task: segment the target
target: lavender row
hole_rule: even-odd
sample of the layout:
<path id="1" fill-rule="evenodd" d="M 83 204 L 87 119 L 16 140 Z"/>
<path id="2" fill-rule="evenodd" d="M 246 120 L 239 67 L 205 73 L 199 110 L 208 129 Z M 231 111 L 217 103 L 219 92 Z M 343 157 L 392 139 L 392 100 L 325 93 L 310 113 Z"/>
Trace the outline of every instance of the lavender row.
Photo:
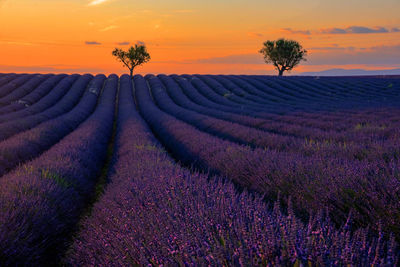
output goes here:
<path id="1" fill-rule="evenodd" d="M 256 117 L 256 115 L 253 111 L 246 110 L 241 107 L 236 106 L 234 107 L 226 105 L 223 103 L 219 103 L 213 96 L 215 93 L 210 90 L 206 85 L 196 78 L 192 78 L 188 75 L 179 76 L 175 75 L 170 76 L 175 79 L 178 83 L 182 83 L 186 84 L 181 88 L 187 96 L 194 102 L 200 105 L 210 108 L 217 109 L 221 111 L 227 112 L 240 115 L 245 115 L 253 117 Z M 193 86 L 197 83 L 197 87 Z"/>
<path id="2" fill-rule="evenodd" d="M 286 113 L 291 111 L 290 108 L 278 105 L 272 106 L 272 105 L 264 107 L 264 112 L 269 107 L 268 114 L 266 114 L 257 109 L 256 110 L 252 107 L 248 105 L 244 105 L 238 106 L 238 103 L 233 102 L 228 99 L 223 97 L 223 96 L 218 94 L 196 77 L 193 77 L 188 75 L 184 75 L 185 79 L 190 79 L 192 84 L 205 96 L 211 100 L 219 104 L 220 106 L 223 105 L 231 109 L 233 108 L 237 110 L 236 112 L 240 114 L 244 114 L 263 118 L 267 118 L 271 116 L 271 113 L 275 114 L 280 113 Z M 314 103 L 308 101 L 299 107 L 294 109 L 306 110 L 308 106 L 310 106 Z M 293 101 L 297 102 L 301 101 L 296 97 L 292 96 Z M 275 91 L 281 94 L 284 88 L 280 88 L 280 90 Z M 257 80 L 253 79 L 249 79 L 249 82 L 253 83 Z M 320 106 L 320 103 L 316 103 L 315 105 Z"/>
<path id="3" fill-rule="evenodd" d="M 251 104 L 246 100 L 240 97 L 233 94 L 222 86 L 211 79 L 208 78 L 205 80 L 215 86 L 211 86 L 201 79 L 205 79 L 202 75 L 194 76 L 183 75 L 184 78 L 189 79 L 195 88 L 202 94 L 211 100 L 219 104 L 224 105 L 230 108 L 240 109 L 249 114 L 253 114 L 253 116 L 260 116 L 262 117 L 264 113 L 274 110 L 272 106 L 257 104 Z"/>
<path id="4" fill-rule="evenodd" d="M 122 76 L 119 100 L 118 130 L 113 158 L 114 163 L 110 177 L 110 181 L 102 197 L 95 205 L 90 215 L 84 220 L 82 229 L 68 253 L 65 261 L 66 265 L 79 266 L 175 265 L 188 266 L 233 266 L 344 265 L 398 264 L 399 259 L 393 239 L 387 243 L 380 239 L 370 239 L 366 230 L 360 230 L 351 235 L 347 225 L 338 230 L 327 220 L 320 215 L 313 217 L 307 225 L 302 224 L 294 215 L 289 206 L 289 217 L 282 214 L 278 204 L 272 212 L 259 196 L 252 196 L 246 192 L 239 194 L 231 183 L 215 178 L 209 180 L 205 175 L 193 174 L 175 165 L 154 139 L 151 133 L 135 110 L 131 90 L 132 86 L 129 76 Z M 138 97 L 140 110 L 155 116 L 161 115 L 152 106 L 149 95 L 145 96 L 143 91 L 144 81 L 139 77 L 135 77 L 136 91 Z M 160 119 L 167 119 L 169 115 L 162 115 Z"/>
<path id="5" fill-rule="evenodd" d="M 17 119 L 40 112 L 56 104 L 68 91 L 71 87 L 74 82 L 78 79 L 80 75 L 70 75 L 64 79 L 51 90 L 48 94 L 32 105 L 25 108 L 21 110 L 0 116 L 0 123 L 8 122 L 12 120 L 14 121 Z"/>
<path id="6" fill-rule="evenodd" d="M 159 75 L 160 79 L 164 82 L 168 93 L 175 102 L 182 107 L 196 111 L 206 115 L 252 127 L 266 131 L 275 134 L 280 134 L 285 136 L 300 137 L 304 139 L 320 141 L 331 143 L 333 141 L 342 143 L 352 141 L 364 142 L 370 138 L 369 133 L 376 135 L 377 129 L 380 136 L 388 137 L 392 128 L 399 128 L 391 122 L 379 118 L 379 125 L 374 125 L 377 119 L 368 118 L 372 123 L 363 120 L 363 123 L 356 124 L 349 126 L 347 122 L 342 127 L 349 130 L 349 133 L 343 132 L 338 133 L 329 129 L 330 124 L 327 124 L 325 131 L 306 124 L 304 128 L 302 125 L 296 125 L 296 118 L 283 123 L 282 119 L 287 120 L 288 116 L 272 116 L 268 119 L 263 119 L 240 115 L 219 110 L 218 108 L 200 103 L 193 102 L 197 95 L 191 94 L 196 91 L 187 80 L 174 76 L 175 80 L 180 86 L 180 88 L 173 83 L 169 78 L 164 75 Z M 301 120 L 297 118 L 298 121 L 304 121 L 306 123 L 310 120 Z M 391 127 L 384 126 L 387 122 Z M 187 96 L 186 95 L 190 96 L 190 100 Z M 387 114 L 383 114 L 387 117 Z"/>
<path id="7" fill-rule="evenodd" d="M 51 91 L 57 93 L 57 98 L 59 93 L 65 93 L 60 99 L 56 99 L 54 95 L 50 94 L 42 99 L 37 103 L 26 109 L 10 114 L 11 119 L 1 124 L 0 136 L 0 140 L 5 140 L 18 133 L 28 130 L 45 121 L 56 117 L 70 110 L 78 101 L 85 89 L 87 84 L 93 76 L 89 75 L 85 75 L 78 78 L 73 76 L 72 79 L 67 79 L 60 83 Z M 47 108 L 50 104 L 51 106 Z"/>
<path id="8" fill-rule="evenodd" d="M 179 107 L 170 99 L 159 80 L 152 76 L 148 76 L 153 96 L 157 104 L 166 112 L 188 123 L 193 125 L 199 129 L 226 139 L 243 144 L 282 151 L 300 153 L 307 156 L 317 153 L 321 155 L 333 157 L 341 157 L 349 159 L 361 159 L 368 158 L 369 160 L 382 158 L 382 154 L 389 158 L 389 152 L 393 154 L 400 154 L 400 151 L 394 147 L 392 141 L 400 137 L 400 133 L 394 132 L 388 142 L 386 149 L 382 149 L 382 145 L 371 142 L 366 145 L 365 140 L 370 140 L 368 135 L 363 139 L 360 131 L 354 136 L 354 140 L 364 140 L 362 145 L 346 143 L 345 147 L 342 143 L 328 142 L 317 142 L 313 140 L 314 132 L 307 140 L 261 131 L 234 123 L 230 123 L 228 117 L 222 112 L 205 110 L 200 108 L 200 113 L 198 113 L 199 109 L 196 105 L 178 93 L 180 90 L 177 84 L 170 78 L 160 75 L 161 82 L 163 81 L 167 91 L 170 93 L 174 100 L 184 105 L 184 108 Z M 229 121 L 224 121 L 212 118 L 216 116 Z M 331 140 L 332 136 L 326 135 L 322 136 L 328 139 L 325 140 Z M 367 147 L 369 150 L 367 155 L 362 155 Z M 303 136 L 307 136 L 308 132 L 302 131 Z M 200 114 L 205 112 L 207 116 Z M 387 136 L 390 131 L 386 131 Z"/>
<path id="9" fill-rule="evenodd" d="M 297 129 L 290 126 L 289 130 L 280 123 L 271 126 L 271 122 L 262 121 L 254 119 L 246 119 L 263 129 L 275 130 L 273 132 L 279 134 L 284 130 L 286 133 L 295 131 L 297 135 L 303 137 L 303 139 L 298 139 L 262 132 L 216 120 L 197 114 L 189 110 L 199 111 L 207 115 L 224 119 L 230 121 L 238 116 L 229 116 L 222 112 L 208 110 L 200 107 L 190 101 L 181 94 L 179 94 L 180 90 L 177 85 L 169 78 L 164 75 L 159 76 L 164 83 L 168 92 L 176 102 L 184 106 L 185 109 L 175 106 L 168 98 L 157 79 L 151 79 L 150 84 L 152 85 L 153 95 L 158 105 L 164 110 L 182 120 L 197 127 L 197 128 L 227 139 L 244 144 L 259 146 L 277 150 L 292 151 L 306 155 L 311 155 L 316 154 L 333 157 L 341 157 L 345 159 L 367 160 L 379 160 L 383 158 L 387 161 L 395 157 L 400 154 L 399 150 L 394 144 L 400 137 L 400 133 L 395 124 L 387 129 L 381 129 L 373 127 L 360 127 L 348 135 L 338 134 L 327 132 L 323 133 L 319 132 L 314 129 Z M 349 137 L 352 142 L 356 141 L 361 144 L 355 144 L 349 143 Z M 245 124 L 243 118 L 239 123 Z M 181 81 L 181 84 L 185 85 L 185 81 Z M 385 139 L 383 145 L 381 139 Z"/>
<path id="10" fill-rule="evenodd" d="M 241 88 L 234 83 L 227 79 L 223 77 L 216 75 L 208 75 L 205 77 L 210 77 L 208 78 L 213 79 L 216 81 L 221 85 L 232 93 L 239 97 L 243 98 L 247 100 L 251 103 L 251 102 L 263 105 L 267 105 L 276 104 L 276 103 L 277 102 L 272 100 L 267 97 L 261 97 L 248 93 L 246 89 L 248 87 L 242 88 Z"/>
<path id="11" fill-rule="evenodd" d="M 141 77 L 135 76 L 136 96 L 142 114 L 162 142 L 175 156 L 179 160 L 188 165 L 193 165 L 199 169 L 216 173 L 231 179 L 241 186 L 263 193 L 271 199 L 275 199 L 279 191 L 285 196 L 292 197 L 295 209 L 299 214 L 324 208 L 329 210 L 333 219 L 338 223 L 343 223 L 349 212 L 352 211 L 356 226 L 369 224 L 373 229 L 377 229 L 379 221 L 383 220 L 384 230 L 391 231 L 400 234 L 400 227 L 397 222 L 400 215 L 400 197 L 395 189 L 399 187 L 399 159 L 392 159 L 389 165 L 380 161 L 372 163 L 348 161 L 338 158 L 326 158 L 318 156 L 306 158 L 302 155 L 257 149 L 252 149 L 213 137 L 173 118 L 160 111 L 151 100 L 146 84 Z"/>
<path id="12" fill-rule="evenodd" d="M 277 79 L 274 77 L 267 77 L 257 76 L 260 78 L 267 80 L 273 80 L 279 82 L 284 82 L 288 83 L 295 84 L 299 87 L 314 91 L 318 94 L 322 94 L 322 90 L 339 95 L 346 97 L 351 96 L 357 96 L 361 97 L 376 96 L 374 97 L 383 96 L 387 96 L 387 92 L 382 93 L 382 89 L 384 89 L 386 84 L 385 79 L 380 79 L 379 84 L 375 83 L 373 86 L 365 79 L 359 79 L 354 82 L 349 84 L 348 81 L 338 78 L 337 78 L 326 83 L 324 79 L 313 80 L 311 83 L 309 78 L 308 81 L 308 86 L 303 84 L 301 79 L 297 78 L 295 79 L 291 78 L 287 79 Z M 353 95 L 349 95 L 350 92 Z"/>
<path id="13" fill-rule="evenodd" d="M 2 86 L 6 84 L 16 78 L 18 76 L 15 74 L 5 74 L 1 77 L 0 78 L 0 86 Z"/>
<path id="14" fill-rule="evenodd" d="M 96 182 L 102 168 L 107 152 L 107 147 L 112 133 L 116 91 L 118 83 L 117 76 L 111 76 L 106 83 L 98 106 L 92 116 L 82 124 L 72 133 L 37 159 L 20 167 L 0 180 L 0 243 L 0 261 L 2 265 L 25 265 L 29 266 L 54 265 L 58 262 L 77 224 L 81 214 L 86 208 L 94 193 Z"/>
<path id="15" fill-rule="evenodd" d="M 267 105 L 255 102 L 253 99 L 245 99 L 243 93 L 238 94 L 239 88 L 234 88 L 237 90 L 231 91 L 229 90 L 220 83 L 213 78 L 212 77 L 214 76 L 208 75 L 196 75 L 195 77 L 200 79 L 201 80 L 207 85 L 216 93 L 234 103 L 238 104 L 243 105 L 251 109 L 258 110 L 263 110 L 267 109 Z"/>
<path id="16" fill-rule="evenodd" d="M 36 157 L 56 143 L 72 131 L 90 115 L 96 106 L 98 95 L 102 88 L 105 79 L 105 75 L 98 75 L 91 82 L 82 98 L 81 97 L 85 90 L 87 85 L 92 78 L 92 75 L 84 75 L 75 83 L 59 104 L 40 114 L 29 116 L 22 120 L 8 123 L 8 134 L 20 132 L 12 137 L 0 142 L 0 176 L 11 170 L 17 165 Z"/>
<path id="17" fill-rule="evenodd" d="M 47 79 L 53 76 L 52 74 L 47 74 L 49 75 L 36 75 L 31 79 L 27 82 L 18 88 L 9 93 L 8 95 L 2 98 L 0 98 L 0 106 L 5 106 L 10 104 L 15 101 L 17 101 L 34 90 L 34 89 Z"/>
<path id="18" fill-rule="evenodd" d="M 34 75 L 22 74 L 17 78 L 0 87 L 0 97 L 2 97 L 6 96 L 11 92 L 28 81 L 32 78 L 34 77 Z"/>
<path id="19" fill-rule="evenodd" d="M 177 106 L 169 97 L 159 79 L 150 75 L 146 77 L 151 87 L 151 91 L 156 103 L 160 106 L 161 109 L 177 118 L 195 126 L 199 129 L 229 140 L 240 143 L 254 146 L 271 147 L 277 148 L 276 138 L 279 138 L 280 143 L 278 145 L 280 149 L 284 149 L 294 145 L 298 146 L 301 144 L 296 144 L 296 139 L 294 138 L 277 136 L 252 128 L 203 115 L 188 109 Z M 169 79 L 169 87 L 177 86 L 178 85 Z M 163 81 L 168 81 L 166 77 Z M 177 88 L 172 88 L 172 90 L 177 90 Z"/>
<path id="20" fill-rule="evenodd" d="M 301 99 L 303 94 L 299 94 L 300 89 L 298 87 L 294 87 L 292 83 L 290 83 L 285 79 L 278 79 L 268 78 L 261 76 L 251 76 L 247 78 L 249 82 L 253 82 L 256 80 L 262 83 L 266 86 L 272 87 L 278 91 L 292 95 L 296 99 Z M 361 96 L 366 96 L 361 94 L 357 97 L 357 89 L 356 91 L 356 95 L 341 95 L 345 97 L 339 100 L 341 101 L 329 102 L 325 102 L 325 104 L 330 104 L 322 109 L 332 109 L 334 110 L 338 108 L 348 107 L 352 107 L 356 104 L 360 106 L 365 106 L 366 100 Z M 302 105 L 304 108 L 308 108 L 308 106 L 313 105 L 313 101 L 308 101 Z M 339 88 L 331 87 L 333 93 L 337 94 Z M 318 103 L 324 103 L 321 99 L 317 99 L 318 101 L 316 105 L 318 108 Z M 383 98 L 378 101 L 384 100 Z M 368 105 L 372 105 L 369 102 Z M 348 101 L 345 100 L 348 99 Z"/>
<path id="21" fill-rule="evenodd" d="M 238 86 L 249 93 L 254 94 L 261 98 L 265 99 L 270 99 L 274 102 L 275 106 L 286 107 L 287 111 L 293 110 L 297 110 L 299 104 L 306 101 L 300 98 L 295 98 L 290 95 L 284 95 L 281 91 L 275 90 L 272 88 L 267 87 L 261 83 L 256 81 L 254 78 L 249 81 L 245 80 L 244 78 L 237 75 L 233 75 L 225 76 L 221 75 L 217 77 L 219 77 L 227 82 L 233 84 L 230 86 Z M 266 91 L 259 88 L 260 87 L 266 89 Z"/>
<path id="22" fill-rule="evenodd" d="M 46 96 L 61 80 L 69 78 L 64 74 L 60 74 L 51 77 L 42 83 L 34 90 L 17 101 L 11 104 L 0 109 L 0 122 L 7 120 L 6 116 L 9 113 L 13 113 L 31 106 L 37 102 L 43 97 Z"/>

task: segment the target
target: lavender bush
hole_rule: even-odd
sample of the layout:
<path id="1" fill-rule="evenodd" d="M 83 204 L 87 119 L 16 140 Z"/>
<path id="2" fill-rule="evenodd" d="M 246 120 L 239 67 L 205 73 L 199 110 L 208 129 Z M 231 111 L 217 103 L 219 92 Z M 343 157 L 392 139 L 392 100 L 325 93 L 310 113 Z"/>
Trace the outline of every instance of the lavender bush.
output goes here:
<path id="1" fill-rule="evenodd" d="M 387 243 L 381 238 L 371 238 L 366 230 L 359 230 L 353 233 L 349 232 L 349 222 L 338 230 L 321 213 L 314 216 L 305 225 L 295 217 L 289 205 L 288 215 L 281 214 L 278 202 L 271 211 L 260 196 L 253 196 L 245 192 L 239 194 L 231 183 L 215 178 L 208 180 L 207 176 L 191 173 L 177 166 L 168 156 L 156 141 L 135 110 L 131 93 L 132 86 L 129 76 L 122 76 L 121 81 L 117 140 L 110 180 L 104 195 L 95 205 L 90 216 L 86 217 L 82 225 L 82 229 L 65 258 L 65 264 L 75 266 L 130 266 L 134 265 L 197 266 L 201 265 L 222 266 L 271 266 L 310 265 L 328 266 L 347 265 L 390 265 L 399 263 L 393 238 Z M 140 110 L 147 110 L 152 105 L 150 98 L 145 99 L 141 97 L 145 84 L 141 77 L 135 76 L 135 87 Z"/>
<path id="2" fill-rule="evenodd" d="M 91 116 L 73 132 L 38 158 L 18 168 L 0 179 L 0 262 L 4 265 L 54 265 L 65 247 L 68 240 L 79 219 L 79 215 L 83 212 L 95 190 L 96 181 L 102 168 L 106 155 L 107 147 L 112 133 L 116 91 L 118 83 L 117 76 L 113 75 L 107 81 L 101 96 L 99 105 Z M 91 91 L 92 94 L 100 94 L 100 89 Z"/>

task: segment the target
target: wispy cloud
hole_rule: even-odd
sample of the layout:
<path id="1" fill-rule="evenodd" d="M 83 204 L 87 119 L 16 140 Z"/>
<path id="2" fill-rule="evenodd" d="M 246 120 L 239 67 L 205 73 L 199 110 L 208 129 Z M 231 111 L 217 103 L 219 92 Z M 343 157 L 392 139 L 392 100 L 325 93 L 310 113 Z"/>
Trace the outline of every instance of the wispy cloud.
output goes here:
<path id="1" fill-rule="evenodd" d="M 304 30 L 306 29 L 297 30 L 290 28 L 284 28 L 280 29 L 281 31 L 286 33 L 293 34 L 305 35 L 309 36 L 313 34 L 366 34 L 389 33 L 395 33 L 400 32 L 400 28 L 395 27 L 391 28 L 384 27 L 380 26 L 376 27 L 356 26 L 350 26 L 348 27 L 342 28 L 336 27 L 328 28 L 324 28 L 317 30 Z"/>
<path id="2" fill-rule="evenodd" d="M 354 47 L 342 47 L 338 46 L 335 50 L 343 50 L 341 51 L 325 51 L 322 48 L 320 52 L 316 49 L 313 49 L 317 51 L 310 54 L 307 62 L 303 63 L 306 65 L 350 65 L 355 64 L 378 65 L 394 65 L 398 66 L 398 59 L 400 55 L 400 44 L 396 45 L 388 46 L 387 45 L 383 45 L 371 47 L 358 48 Z"/>
<path id="3" fill-rule="evenodd" d="M 311 35 L 311 32 L 308 30 L 294 30 L 290 28 L 282 28 L 281 31 L 292 34 L 308 35 Z"/>
<path id="4" fill-rule="evenodd" d="M 104 28 L 99 30 L 100 32 L 104 32 L 112 30 L 117 28 L 119 27 L 115 25 L 112 25 L 108 26 Z"/>
<path id="5" fill-rule="evenodd" d="M 127 45 L 130 45 L 130 42 L 119 42 L 115 44 L 123 46 Z"/>
<path id="6" fill-rule="evenodd" d="M 0 44 L 16 45 L 25 46 L 33 46 L 37 45 L 37 44 L 29 42 L 17 41 L 1 41 L 0 39 Z"/>
<path id="7" fill-rule="evenodd" d="M 91 1 L 90 1 L 88 5 L 90 6 L 94 6 L 97 5 L 102 4 L 109 1 L 110 0 L 93 0 Z"/>
<path id="8" fill-rule="evenodd" d="M 322 51 L 345 51 L 343 50 L 353 51 L 357 49 L 362 50 L 366 49 L 364 48 L 357 48 L 353 46 L 348 46 L 344 47 L 337 44 L 333 44 L 330 46 L 326 46 L 310 47 L 309 50 Z"/>
<path id="9" fill-rule="evenodd" d="M 374 28 L 362 26 L 349 26 L 351 27 L 343 28 L 332 28 L 320 29 L 319 33 L 326 34 L 363 34 L 382 33 L 397 32 L 400 30 L 397 28 L 390 29 L 383 27 L 374 27 Z"/>
<path id="10" fill-rule="evenodd" d="M 96 41 L 85 41 L 85 44 L 88 45 L 101 45 L 101 43 Z"/>

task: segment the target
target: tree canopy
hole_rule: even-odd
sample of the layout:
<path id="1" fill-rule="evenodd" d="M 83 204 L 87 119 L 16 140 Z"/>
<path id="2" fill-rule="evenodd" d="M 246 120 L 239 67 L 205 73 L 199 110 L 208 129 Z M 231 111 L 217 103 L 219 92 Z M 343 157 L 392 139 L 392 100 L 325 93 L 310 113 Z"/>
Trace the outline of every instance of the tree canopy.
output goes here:
<path id="1" fill-rule="evenodd" d="M 112 53 L 113 57 L 114 56 L 126 66 L 130 71 L 130 75 L 132 78 L 134 68 L 147 62 L 151 59 L 150 54 L 148 53 L 145 45 L 141 45 L 135 44 L 135 47 L 131 46 L 128 51 L 125 51 L 121 49 L 115 48 L 115 49 Z"/>
<path id="2" fill-rule="evenodd" d="M 282 38 L 275 41 L 267 41 L 263 44 L 263 48 L 259 51 L 264 57 L 265 63 L 272 63 L 278 71 L 280 76 L 282 76 L 284 71 L 289 71 L 299 64 L 302 60 L 306 61 L 305 56 L 307 55 L 307 51 L 296 41 L 292 40 L 287 40 Z"/>

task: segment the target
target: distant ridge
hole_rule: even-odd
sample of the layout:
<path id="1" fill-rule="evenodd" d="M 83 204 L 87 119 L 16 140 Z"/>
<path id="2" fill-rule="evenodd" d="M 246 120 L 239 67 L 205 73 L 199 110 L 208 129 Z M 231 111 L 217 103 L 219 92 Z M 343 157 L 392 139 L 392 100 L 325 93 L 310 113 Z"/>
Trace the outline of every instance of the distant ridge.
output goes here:
<path id="1" fill-rule="evenodd" d="M 400 75 L 400 68 L 395 69 L 383 70 L 375 70 L 353 69 L 343 69 L 338 68 L 334 69 L 331 69 L 318 72 L 304 72 L 299 74 L 299 75 L 304 76 L 367 76 L 386 75 Z"/>

